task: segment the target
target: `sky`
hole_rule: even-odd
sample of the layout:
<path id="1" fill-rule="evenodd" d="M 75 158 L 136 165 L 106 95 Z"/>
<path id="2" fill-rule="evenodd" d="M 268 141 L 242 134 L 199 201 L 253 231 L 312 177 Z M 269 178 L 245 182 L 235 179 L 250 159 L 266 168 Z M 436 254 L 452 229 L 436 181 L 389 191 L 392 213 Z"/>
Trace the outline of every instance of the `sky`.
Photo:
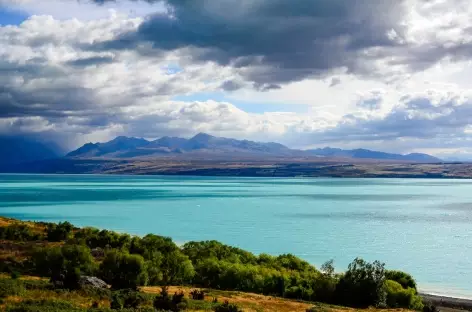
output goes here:
<path id="1" fill-rule="evenodd" d="M 200 132 L 221 136 L 262 141 L 276 141 L 294 148 L 334 147 L 349 148 L 367 148 L 397 153 L 423 152 L 446 158 L 472 160 L 472 0 L 187 0 L 0 0 L 0 135 L 32 137 L 55 142 L 69 150 L 85 143 L 106 141 L 120 135 L 153 139 L 165 136 L 189 137 Z"/>

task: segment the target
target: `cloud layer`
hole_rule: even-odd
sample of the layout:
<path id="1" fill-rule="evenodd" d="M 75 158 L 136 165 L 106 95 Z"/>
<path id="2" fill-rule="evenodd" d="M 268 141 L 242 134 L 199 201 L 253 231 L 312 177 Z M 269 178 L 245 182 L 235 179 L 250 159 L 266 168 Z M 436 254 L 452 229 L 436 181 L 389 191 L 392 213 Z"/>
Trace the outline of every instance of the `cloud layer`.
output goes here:
<path id="1" fill-rule="evenodd" d="M 19 26 L 0 26 L 0 134 L 45 135 L 71 147 L 90 141 L 105 140 L 121 134 L 153 138 L 168 135 L 188 136 L 201 131 L 221 135 L 262 140 L 277 140 L 294 147 L 305 147 L 325 145 L 375 148 L 394 151 L 431 150 L 440 153 L 459 148 L 469 149 L 472 118 L 472 98 L 468 83 L 471 74 L 472 4 L 465 0 L 434 0 L 370 1 L 316 0 L 290 2 L 285 0 L 159 1 L 127 2 L 52 0 L 28 8 L 28 1 L 1 0 L 0 6 L 29 13 L 52 14 L 31 16 Z M 107 17 L 103 14 L 86 18 L 81 10 L 76 17 L 58 14 L 50 9 L 52 5 L 64 8 L 78 7 L 82 10 L 127 9 L 138 13 L 123 15 L 115 12 Z M 285 105 L 284 112 L 257 110 L 251 113 L 240 107 L 272 104 Z M 307 106 L 304 112 L 290 111 L 290 103 Z"/>

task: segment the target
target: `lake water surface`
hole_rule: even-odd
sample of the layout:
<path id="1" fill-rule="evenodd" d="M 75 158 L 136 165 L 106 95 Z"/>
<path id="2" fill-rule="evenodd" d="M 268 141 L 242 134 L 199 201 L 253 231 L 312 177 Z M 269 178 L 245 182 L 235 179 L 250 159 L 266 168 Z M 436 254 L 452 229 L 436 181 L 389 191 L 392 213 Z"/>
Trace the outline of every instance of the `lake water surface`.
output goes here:
<path id="1" fill-rule="evenodd" d="M 382 179 L 341 179 L 319 178 L 290 179 L 270 178 L 126 176 L 74 175 L 0 175 L 0 215 L 26 220 L 57 221 L 67 220 L 79 226 L 93 226 L 141 235 L 151 233 L 169 236 L 180 243 L 192 240 L 216 240 L 258 253 L 282 254 L 292 253 L 318 266 L 327 260 L 334 259 L 338 270 L 344 270 L 355 257 L 360 256 L 367 260 L 382 260 L 388 267 L 408 271 L 416 278 L 422 291 L 462 297 L 472 297 L 472 180 Z"/>

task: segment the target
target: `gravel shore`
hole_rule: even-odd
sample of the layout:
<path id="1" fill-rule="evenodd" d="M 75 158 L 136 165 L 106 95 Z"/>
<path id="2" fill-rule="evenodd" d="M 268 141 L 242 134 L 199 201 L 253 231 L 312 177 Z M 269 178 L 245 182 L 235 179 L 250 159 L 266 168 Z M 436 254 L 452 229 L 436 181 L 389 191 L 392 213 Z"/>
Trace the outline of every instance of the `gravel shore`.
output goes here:
<path id="1" fill-rule="evenodd" d="M 445 308 L 449 308 L 448 311 L 453 311 L 449 309 L 472 311 L 472 299 L 455 298 L 451 297 L 434 295 L 426 294 L 419 294 L 426 300 L 424 301 L 428 301 L 441 308 L 441 307 Z"/>

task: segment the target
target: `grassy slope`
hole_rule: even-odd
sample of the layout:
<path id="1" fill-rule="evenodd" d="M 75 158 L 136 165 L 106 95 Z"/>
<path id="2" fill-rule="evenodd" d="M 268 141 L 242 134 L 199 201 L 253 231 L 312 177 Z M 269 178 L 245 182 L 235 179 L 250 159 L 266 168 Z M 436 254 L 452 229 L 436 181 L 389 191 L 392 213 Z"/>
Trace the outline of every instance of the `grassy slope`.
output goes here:
<path id="1" fill-rule="evenodd" d="M 317 303 L 302 302 L 242 292 L 207 290 L 207 297 L 205 302 L 191 300 L 190 306 L 194 306 L 187 311 L 211 311 L 211 302 L 215 297 L 220 302 L 228 301 L 236 304 L 246 312 L 305 312 L 307 308 L 315 306 L 321 311 L 328 312 L 342 312 L 359 311 L 354 309 Z M 58 300 L 67 301 L 80 308 L 90 308 L 94 302 L 98 303 L 99 307 L 108 308 L 110 303 L 108 299 L 101 299 L 88 296 L 86 293 L 79 291 L 61 291 L 59 292 L 44 288 L 46 289 L 38 289 L 28 290 L 20 296 L 10 296 L 4 299 L 2 304 L 0 304 L 0 312 L 6 308 L 4 307 L 26 300 Z M 151 295 L 160 293 L 161 287 L 143 287 L 140 291 Z M 182 287 L 170 287 L 170 293 L 177 291 L 183 291 L 188 298 L 189 292 L 196 288 Z M 35 277 L 21 277 L 21 279 L 28 280 L 33 280 L 46 286 L 49 281 Z M 377 311 L 390 312 L 396 311 L 400 312 L 405 310 L 399 309 L 395 310 L 391 309 L 381 310 L 371 308 L 360 311 Z M 0 279 L 9 279 L 8 275 L 0 275 Z M 151 306 L 151 300 L 146 304 Z"/>
<path id="2" fill-rule="evenodd" d="M 304 312 L 307 308 L 315 306 L 319 307 L 319 311 L 333 312 L 344 311 L 355 311 L 354 309 L 317 303 L 304 302 L 249 293 L 230 291 L 210 290 L 206 290 L 207 294 L 205 303 L 195 301 L 193 305 L 201 307 L 197 309 L 191 309 L 188 311 L 211 311 L 211 302 L 215 297 L 220 302 L 228 301 L 236 304 L 241 307 L 244 311 L 251 312 Z M 83 308 L 89 308 L 94 302 L 98 302 L 99 307 L 109 307 L 109 300 L 93 298 L 81 291 L 59 292 L 47 288 L 48 280 L 43 278 L 30 276 L 23 276 L 19 279 L 28 280 L 34 280 L 40 283 L 44 283 L 45 288 L 28 290 L 21 296 L 12 296 L 5 298 L 0 306 L 0 312 L 7 306 L 25 300 L 40 300 L 44 299 L 53 300 L 64 300 L 72 303 L 76 306 Z M 4 261 L 10 257 L 18 261 L 23 261 L 35 247 L 52 246 L 61 243 L 39 242 L 30 242 L 0 241 L 0 261 Z M 32 228 L 35 232 L 45 232 L 45 227 L 42 223 L 26 222 L 0 217 L 0 227 L 7 226 L 16 223 L 24 224 Z M 142 287 L 141 291 L 148 294 L 152 295 L 160 293 L 161 287 Z M 177 291 L 183 291 L 188 296 L 191 290 L 196 288 L 182 287 L 170 287 L 170 293 Z M 9 275 L 0 274 L 0 279 L 10 279 Z M 381 310 L 386 312 L 391 311 L 407 311 L 405 310 Z M 363 311 L 376 311 L 376 309 L 369 309 Z"/>

